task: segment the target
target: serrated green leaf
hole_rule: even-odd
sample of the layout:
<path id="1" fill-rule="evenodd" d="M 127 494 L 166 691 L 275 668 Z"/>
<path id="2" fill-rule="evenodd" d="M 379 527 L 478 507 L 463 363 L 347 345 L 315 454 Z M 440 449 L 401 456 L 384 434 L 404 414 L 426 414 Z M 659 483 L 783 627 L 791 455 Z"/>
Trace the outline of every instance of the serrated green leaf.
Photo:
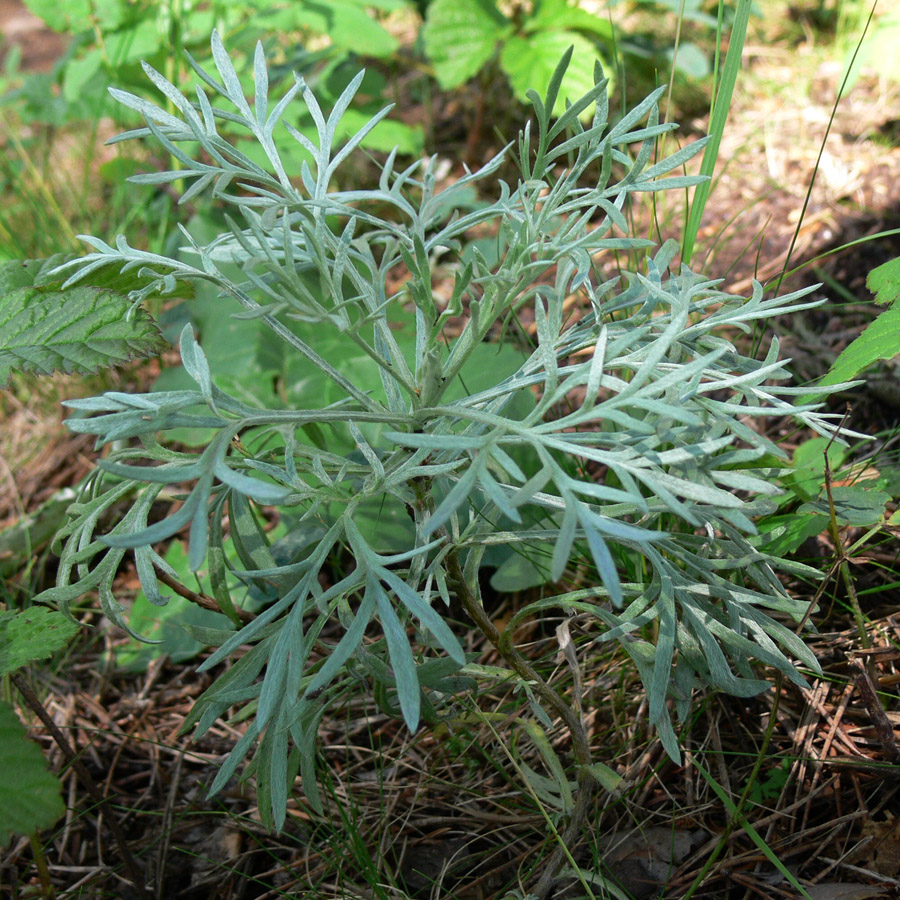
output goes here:
<path id="1" fill-rule="evenodd" d="M 570 47 L 574 47 L 571 63 L 565 73 L 552 114 L 558 116 L 565 112 L 567 99 L 572 103 L 594 88 L 594 63 L 603 61 L 593 44 L 581 35 L 570 31 L 552 32 L 540 32 L 523 37 L 513 37 L 505 44 L 500 57 L 501 66 L 509 78 L 516 96 L 524 102 L 528 100 L 527 92 L 532 89 L 542 96 L 546 93 L 551 78 L 562 56 Z M 589 118 L 593 113 L 593 105 L 582 113 L 582 118 Z"/>
<path id="2" fill-rule="evenodd" d="M 53 30 L 62 33 L 77 34 L 99 25 L 104 31 L 116 28 L 121 22 L 127 6 L 119 0 L 72 0 L 63 4 L 52 0 L 26 0 L 25 4 L 32 13 L 40 18 Z"/>
<path id="3" fill-rule="evenodd" d="M 525 30 L 529 32 L 574 30 L 591 33 L 612 42 L 614 31 L 611 21 L 603 14 L 594 14 L 577 5 L 572 5 L 566 0 L 543 0 L 534 16 L 526 21 Z"/>
<path id="4" fill-rule="evenodd" d="M 0 623 L 0 676 L 16 670 L 34 660 L 47 658 L 64 647 L 78 629 L 78 625 L 60 612 L 44 607 L 33 607 L 23 611 L 5 614 Z"/>
<path id="5" fill-rule="evenodd" d="M 880 360 L 891 359 L 900 352 L 900 304 L 886 310 L 843 350 L 818 386 L 826 386 L 852 380 L 869 366 Z"/>
<path id="6" fill-rule="evenodd" d="M 70 254 L 57 254 L 49 258 L 42 259 L 15 260 L 0 265 L 0 296 L 6 295 L 18 288 L 36 286 L 45 286 L 47 282 L 51 280 L 48 275 L 55 267 L 75 257 Z M 64 275 L 57 280 L 62 283 Z"/>
<path id="7" fill-rule="evenodd" d="M 58 267 L 80 257 L 74 253 L 59 253 L 43 259 L 14 260 L 0 265 L 0 297 L 21 287 L 37 287 L 50 290 L 62 285 L 70 275 L 71 271 L 59 273 L 55 271 Z M 146 288 L 152 279 L 140 274 L 136 268 L 123 273 L 116 265 L 108 265 L 91 272 L 79 281 L 79 285 L 106 289 L 122 294 Z M 193 298 L 194 290 L 191 284 L 181 283 L 178 289 L 178 296 L 183 299 Z"/>
<path id="8" fill-rule="evenodd" d="M 423 33 L 426 53 L 433 65 L 438 82 L 445 89 L 459 86 L 478 72 L 493 56 L 496 47 L 512 27 L 491 0 L 435 0 L 429 6 Z"/>
<path id="9" fill-rule="evenodd" d="M 900 256 L 883 264 L 870 271 L 866 280 L 866 284 L 869 290 L 876 295 L 875 302 L 882 305 L 892 304 L 900 298 Z"/>
<path id="10" fill-rule="evenodd" d="M 92 373 L 101 368 L 160 353 L 168 346 L 149 314 L 140 308 L 135 309 L 130 319 L 126 318 L 131 305 L 125 296 L 104 288 L 76 286 L 63 292 L 36 287 L 20 287 L 0 297 L 0 333 L 3 337 L 0 347 L 0 386 L 5 386 L 13 370 L 29 373 L 48 374 L 54 371 Z"/>
<path id="11" fill-rule="evenodd" d="M 314 0 L 295 5 L 300 16 L 318 18 L 318 22 L 313 27 L 327 35 L 335 45 L 355 52 L 361 55 L 381 58 L 389 56 L 396 50 L 398 43 L 397 39 L 379 24 L 364 6 L 349 0 Z"/>
<path id="12" fill-rule="evenodd" d="M 25 730 L 12 707 L 0 701 L 0 770 L 5 774 L 0 781 L 0 846 L 5 845 L 13 834 L 29 835 L 53 825 L 65 812 L 59 781 L 50 771 L 38 745 L 27 739 Z"/>

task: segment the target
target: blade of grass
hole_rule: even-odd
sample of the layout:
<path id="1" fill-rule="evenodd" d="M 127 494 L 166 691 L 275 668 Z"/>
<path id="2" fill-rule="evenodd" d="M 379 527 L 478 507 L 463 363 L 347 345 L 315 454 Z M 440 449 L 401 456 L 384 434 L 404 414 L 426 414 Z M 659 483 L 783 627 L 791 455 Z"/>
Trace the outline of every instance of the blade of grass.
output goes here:
<path id="1" fill-rule="evenodd" d="M 810 895 L 768 845 L 763 838 L 743 815 L 741 809 L 744 798 L 744 794 L 736 805 L 713 777 L 698 761 L 694 760 L 693 764 L 722 802 L 733 818 L 733 822 L 739 824 L 767 859 L 806 900 L 811 900 Z M 692 889 L 685 899 L 693 893 Z M 754 784 L 752 779 L 749 784 Z"/>
<path id="2" fill-rule="evenodd" d="M 741 59 L 753 0 L 738 0 L 723 69 L 712 101 L 709 132 L 710 140 L 705 149 L 700 170 L 701 174 L 712 176 L 717 161 L 719 149 L 741 64 Z M 682 242 L 682 260 L 687 266 L 690 262 L 711 185 L 709 181 L 697 186 L 693 196 Z"/>
<path id="3" fill-rule="evenodd" d="M 812 900 L 804 888 L 777 857 L 761 836 L 743 814 L 746 803 L 752 789 L 756 783 L 763 764 L 767 758 L 767 753 L 774 731 L 781 694 L 783 675 L 777 672 L 774 684 L 774 700 L 767 727 L 752 771 L 736 805 L 728 795 L 696 758 L 692 760 L 692 765 L 697 769 L 730 814 L 730 819 L 716 846 L 705 862 L 700 872 L 684 896 L 683 900 L 690 900 L 701 886 L 737 825 L 741 826 L 767 859 L 782 873 L 791 885 L 795 887 L 806 900 Z"/>
<path id="4" fill-rule="evenodd" d="M 830 134 L 837 108 L 843 97 L 850 76 L 854 68 L 855 62 L 871 23 L 877 6 L 877 0 L 874 1 L 864 28 L 855 48 L 849 65 L 837 93 L 823 138 L 797 223 L 785 260 L 782 272 L 776 283 L 775 288 L 776 293 L 780 291 L 781 285 L 786 275 L 793 251 L 800 232 L 811 197 L 820 164 L 824 153 L 827 140 Z"/>
<path id="5" fill-rule="evenodd" d="M 575 860 L 570 849 L 566 844 L 561 833 L 556 827 L 550 815 L 522 770 L 515 757 L 509 749 L 494 726 L 491 720 L 502 719 L 507 717 L 499 713 L 492 714 L 486 713 L 476 706 L 470 706 L 470 712 L 474 719 L 484 724 L 491 732 L 498 744 L 521 779 L 522 785 L 530 795 L 536 807 L 544 818 L 550 833 L 578 879 L 585 894 L 591 900 L 597 900 Z M 537 897 L 545 893 L 540 883 L 535 890 Z M 552 883 L 546 887 L 553 887 Z"/>

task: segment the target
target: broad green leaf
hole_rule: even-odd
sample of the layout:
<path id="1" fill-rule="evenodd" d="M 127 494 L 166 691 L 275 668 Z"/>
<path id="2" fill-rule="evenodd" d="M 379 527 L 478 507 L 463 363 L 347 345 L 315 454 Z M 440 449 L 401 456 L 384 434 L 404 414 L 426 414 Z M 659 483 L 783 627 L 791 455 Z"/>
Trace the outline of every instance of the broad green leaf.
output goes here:
<path id="1" fill-rule="evenodd" d="M 875 302 L 882 305 L 892 304 L 900 298 L 900 256 L 877 267 L 869 272 L 866 281 L 867 286 L 870 291 L 876 294 Z"/>
<path id="2" fill-rule="evenodd" d="M 705 24 L 714 28 L 717 24 L 716 17 L 703 12 L 703 0 L 657 0 L 659 6 L 676 16 L 680 17 L 685 21 L 691 21 Z M 762 15 L 758 10 L 754 10 L 755 15 Z"/>
<path id="3" fill-rule="evenodd" d="M 414 544 L 415 528 L 407 508 L 394 497 L 377 498 L 373 497 L 362 501 L 354 510 L 354 520 L 367 544 L 378 553 L 392 554 L 401 552 Z"/>
<path id="4" fill-rule="evenodd" d="M 103 67 L 105 60 L 103 51 L 98 47 L 89 51 L 82 56 L 71 60 L 66 65 L 63 76 L 62 93 L 66 100 L 71 102 L 77 100 L 88 83 Z"/>
<path id="5" fill-rule="evenodd" d="M 600 762 L 596 762 L 586 767 L 591 774 L 604 789 L 618 797 L 625 785 L 625 779 L 608 766 Z"/>
<path id="6" fill-rule="evenodd" d="M 816 437 L 805 441 L 796 448 L 792 461 L 792 471 L 785 474 L 783 482 L 795 494 L 805 501 L 815 499 L 819 494 L 825 478 L 825 455 L 827 451 L 828 462 L 832 472 L 836 471 L 841 465 L 847 452 L 845 447 L 824 437 Z M 789 494 L 786 499 L 791 499 Z"/>
<path id="7" fill-rule="evenodd" d="M 0 781 L 0 846 L 4 846 L 13 834 L 31 835 L 54 824 L 66 812 L 61 795 L 61 783 L 50 771 L 38 745 L 27 739 L 25 730 L 12 707 L 0 701 L 0 769 L 4 774 Z"/>
<path id="8" fill-rule="evenodd" d="M 54 535 L 66 521 L 69 508 L 77 494 L 70 488 L 65 488 L 57 492 L 37 509 L 27 514 L 0 531 L 0 578 L 8 578 L 25 570 L 36 553 L 51 540 Z"/>
<path id="9" fill-rule="evenodd" d="M 526 32 L 557 31 L 579 31 L 593 34 L 612 42 L 614 35 L 614 29 L 605 9 L 597 14 L 588 11 L 577 4 L 577 0 L 574 5 L 566 0 L 543 0 L 537 7 L 536 13 L 525 22 Z"/>
<path id="10" fill-rule="evenodd" d="M 417 155 L 422 152 L 424 137 L 421 127 L 407 124 L 389 118 L 381 120 L 364 139 L 363 146 L 376 151 L 389 152 L 397 148 L 398 152 L 404 155 Z M 373 105 L 348 109 L 342 118 L 340 127 L 337 132 L 339 138 L 345 138 L 354 134 L 367 123 L 383 104 L 378 104 L 376 109 Z"/>
<path id="11" fill-rule="evenodd" d="M 845 91 L 849 92 L 854 87 L 864 67 L 876 70 L 880 78 L 895 82 L 900 81 L 900 60 L 896 51 L 900 37 L 900 12 L 889 7 L 886 14 L 872 22 L 861 45 L 857 49 L 856 40 L 851 42 L 851 48 L 848 52 L 842 77 Z"/>
<path id="12" fill-rule="evenodd" d="M 532 558 L 537 552 L 533 547 L 519 548 L 512 552 L 493 574 L 490 580 L 491 587 L 498 592 L 515 592 L 524 590 L 544 584 L 550 579 L 547 562 L 552 551 L 552 545 L 544 544 L 540 556 L 544 561 L 544 565 L 536 565 Z"/>
<path id="13" fill-rule="evenodd" d="M 91 373 L 101 368 L 160 353 L 167 345 L 149 314 L 140 308 L 135 309 L 130 319 L 126 318 L 132 305 L 124 295 L 103 288 L 75 286 L 64 293 L 43 288 L 21 287 L 0 297 L 0 387 L 6 384 L 13 369 L 29 373 L 48 374 L 55 371 Z"/>
<path id="14" fill-rule="evenodd" d="M 59 253 L 45 259 L 15 260 L 0 264 L 0 298 L 18 288 L 37 287 L 48 290 L 60 288 L 72 271 L 55 272 L 59 266 L 78 258 L 77 254 Z M 116 265 L 108 265 L 90 273 L 79 282 L 80 285 L 106 289 L 122 294 L 145 288 L 149 282 L 149 278 L 141 275 L 134 269 L 123 274 Z M 180 284 L 178 290 L 178 296 L 186 299 L 194 296 L 192 285 Z"/>
<path id="15" fill-rule="evenodd" d="M 382 27 L 363 5 L 346 0 L 306 0 L 302 4 L 292 4 L 298 7 L 301 15 L 319 15 L 323 19 L 315 28 L 329 37 L 334 44 L 364 56 L 381 58 L 390 56 L 397 48 L 398 40 Z"/>
<path id="16" fill-rule="evenodd" d="M 764 552 L 780 557 L 796 552 L 808 538 L 817 536 L 827 529 L 828 518 L 825 514 L 817 515 L 795 513 L 771 517 L 759 524 L 759 537 L 754 541 Z"/>
<path id="17" fill-rule="evenodd" d="M 54 281 L 48 273 L 58 266 L 72 258 L 70 255 L 57 254 L 47 259 L 33 259 L 12 261 L 0 265 L 0 297 L 5 295 L 19 288 L 37 286 L 46 286 Z M 61 284 L 65 277 L 59 277 L 56 281 Z"/>
<path id="18" fill-rule="evenodd" d="M 169 597 L 167 605 L 163 607 L 152 604 L 143 591 L 139 592 L 132 606 L 128 621 L 133 631 L 159 643 L 144 643 L 131 638 L 127 642 L 116 646 L 114 656 L 117 667 L 130 671 L 144 671 L 154 659 L 167 655 L 175 664 L 195 658 L 206 646 L 195 638 L 204 629 L 228 629 L 228 619 L 223 615 L 201 607 L 163 587 L 163 594 Z M 206 572 L 191 573 L 184 545 L 178 540 L 171 542 L 164 556 L 165 561 L 178 573 L 179 580 L 187 586 L 211 596 L 212 587 Z"/>
<path id="19" fill-rule="evenodd" d="M 498 43 L 506 37 L 512 27 L 491 0 L 434 0 L 429 6 L 423 33 L 426 53 L 434 67 L 437 79 L 443 89 L 457 87 L 479 72 L 492 57 Z"/>
<path id="20" fill-rule="evenodd" d="M 694 79 L 702 79 L 709 75 L 711 70 L 709 55 L 693 42 L 682 42 L 678 47 L 676 55 L 674 47 L 666 53 L 667 58 L 674 61 L 676 70 Z"/>
<path id="21" fill-rule="evenodd" d="M 558 97 L 553 111 L 554 115 L 560 115 L 566 110 L 566 100 L 575 101 L 594 88 L 594 65 L 597 60 L 604 62 L 593 44 L 575 32 L 559 31 L 554 32 L 540 32 L 524 37 L 512 37 L 505 45 L 501 54 L 501 66 L 509 78 L 516 96 L 524 102 L 528 100 L 527 93 L 530 89 L 536 90 L 539 95 L 545 95 L 552 76 L 562 56 L 570 47 L 574 47 L 572 61 L 563 78 Z M 583 112 L 581 117 L 590 117 L 593 113 L 593 105 Z"/>
<path id="22" fill-rule="evenodd" d="M 827 374 L 817 385 L 822 387 L 851 380 L 875 362 L 892 358 L 900 353 L 900 303 L 885 311 L 842 351 Z"/>
<path id="23" fill-rule="evenodd" d="M 0 676 L 7 674 L 35 660 L 48 658 L 63 648 L 80 627 L 61 612 L 36 606 L 19 612 L 6 611 L 0 619 Z"/>
<path id="24" fill-rule="evenodd" d="M 874 525 L 883 521 L 886 503 L 892 498 L 887 492 L 857 485 L 832 487 L 831 493 L 838 524 L 862 527 Z M 803 504 L 798 511 L 798 515 L 807 515 L 811 513 L 829 514 L 830 506 L 828 498 L 824 493 L 817 501 Z"/>
<path id="25" fill-rule="evenodd" d="M 162 42 L 162 35 L 154 17 L 124 28 L 106 36 L 104 43 L 107 56 L 113 66 L 128 62 L 136 62 L 150 57 L 159 50 Z"/>
<path id="26" fill-rule="evenodd" d="M 91 29 L 97 22 L 103 30 L 112 30 L 119 26 L 128 5 L 122 0 L 68 0 L 64 3 L 53 0 L 25 0 L 25 4 L 32 13 L 42 19 L 52 30 L 62 33 L 76 34 Z"/>

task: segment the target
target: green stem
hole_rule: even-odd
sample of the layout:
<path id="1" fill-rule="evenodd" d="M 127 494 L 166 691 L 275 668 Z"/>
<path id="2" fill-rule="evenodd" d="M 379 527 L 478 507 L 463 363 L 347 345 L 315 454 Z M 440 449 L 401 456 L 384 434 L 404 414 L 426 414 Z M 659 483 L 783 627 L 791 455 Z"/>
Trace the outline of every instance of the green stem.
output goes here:
<path id="1" fill-rule="evenodd" d="M 29 838 L 35 865 L 41 885 L 42 895 L 46 900 L 54 900 L 56 893 L 50 875 L 43 846 L 39 840 L 37 834 L 32 834 Z"/>
<path id="2" fill-rule="evenodd" d="M 449 584 L 456 594 L 468 616 L 510 667 L 523 681 L 528 682 L 541 701 L 559 715 L 571 734 L 574 754 L 578 767 L 577 790 L 571 816 L 549 861 L 542 868 L 542 874 L 530 892 L 540 900 L 544 900 L 550 893 L 557 875 L 564 862 L 571 859 L 569 848 L 574 846 L 581 836 L 597 783 L 590 770 L 592 759 L 589 740 L 582 718 L 546 681 L 512 643 L 513 629 L 499 631 L 485 610 L 478 593 L 471 588 L 462 568 L 458 548 L 453 548 L 446 557 L 445 562 Z M 434 510 L 430 478 L 415 478 L 411 482 L 415 497 L 411 511 L 419 531 Z M 444 527 L 438 530 L 449 538 Z"/>
<path id="3" fill-rule="evenodd" d="M 727 823 L 723 833 L 713 851 L 707 859 L 682 900 L 690 900 L 703 883 L 718 858 L 727 845 L 732 833 L 738 824 L 744 824 L 743 811 L 752 790 L 758 779 L 763 763 L 768 760 L 767 753 L 774 731 L 783 683 L 783 674 L 778 670 L 775 677 L 773 705 L 761 747 L 746 785 L 737 803 L 733 814 Z"/>
<path id="4" fill-rule="evenodd" d="M 589 769 L 592 761 L 589 741 L 583 722 L 572 707 L 544 680 L 533 666 L 512 644 L 511 629 L 500 632 L 491 620 L 479 599 L 470 588 L 464 576 L 457 551 L 451 551 L 446 560 L 450 582 L 466 612 L 479 629 L 488 639 L 504 660 L 523 680 L 528 682 L 542 701 L 559 715 L 569 730 L 572 737 L 574 754 L 579 767 L 575 802 L 569 822 L 559 839 L 558 844 L 537 883 L 530 892 L 541 900 L 549 895 L 556 877 L 568 854 L 568 850 L 580 837 L 597 784 Z"/>

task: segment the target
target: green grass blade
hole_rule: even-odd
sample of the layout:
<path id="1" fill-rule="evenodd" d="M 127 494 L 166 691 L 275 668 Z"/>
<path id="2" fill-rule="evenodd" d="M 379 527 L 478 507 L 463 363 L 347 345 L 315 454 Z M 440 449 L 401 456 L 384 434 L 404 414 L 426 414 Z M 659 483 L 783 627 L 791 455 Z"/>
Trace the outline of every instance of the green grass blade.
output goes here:
<path id="1" fill-rule="evenodd" d="M 744 816 L 741 811 L 740 806 L 734 803 L 728 795 L 705 768 L 694 758 L 693 764 L 729 812 L 767 859 L 806 900 L 811 900 L 810 895 L 768 845 L 765 840 Z"/>
<path id="2" fill-rule="evenodd" d="M 750 0 L 738 0 L 727 53 L 712 108 L 709 134 L 710 140 L 705 149 L 700 171 L 702 175 L 712 176 L 717 161 L 719 149 L 727 118 L 740 66 L 752 4 Z M 707 182 L 697 186 L 690 209 L 683 239 L 682 259 L 685 265 L 690 262 L 704 210 L 712 184 Z"/>

